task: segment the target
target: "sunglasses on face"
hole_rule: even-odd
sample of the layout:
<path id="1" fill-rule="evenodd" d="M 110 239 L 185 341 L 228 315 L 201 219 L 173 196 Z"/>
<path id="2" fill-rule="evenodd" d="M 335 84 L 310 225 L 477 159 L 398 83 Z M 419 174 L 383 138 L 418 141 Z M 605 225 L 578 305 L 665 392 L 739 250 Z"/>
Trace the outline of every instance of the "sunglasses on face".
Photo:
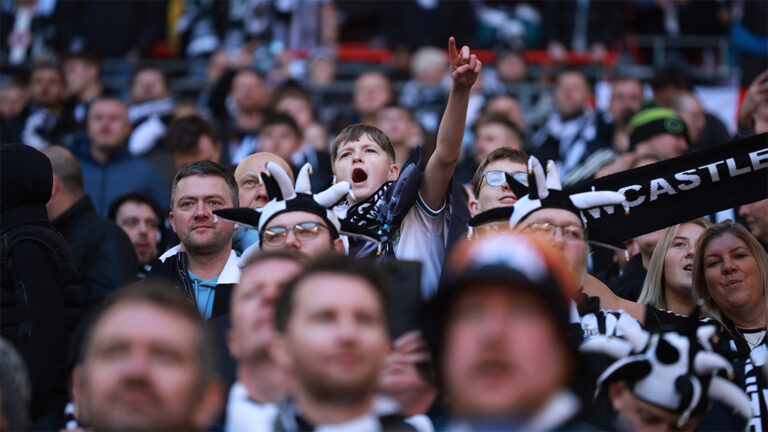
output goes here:
<path id="1" fill-rule="evenodd" d="M 296 237 L 300 242 L 311 240 L 317 237 L 322 229 L 329 229 L 328 227 L 318 222 L 302 222 L 290 227 L 276 226 L 268 228 L 263 231 L 263 237 L 262 242 L 268 246 L 279 246 L 284 244 L 289 232 L 292 231 Z"/>
<path id="2" fill-rule="evenodd" d="M 485 178 L 486 183 L 490 186 L 495 187 L 499 187 L 506 184 L 506 172 L 499 170 L 493 170 L 489 171 L 483 172 L 482 176 Z M 528 186 L 528 177 L 526 172 L 518 171 L 510 174 L 516 181 L 525 186 Z"/>

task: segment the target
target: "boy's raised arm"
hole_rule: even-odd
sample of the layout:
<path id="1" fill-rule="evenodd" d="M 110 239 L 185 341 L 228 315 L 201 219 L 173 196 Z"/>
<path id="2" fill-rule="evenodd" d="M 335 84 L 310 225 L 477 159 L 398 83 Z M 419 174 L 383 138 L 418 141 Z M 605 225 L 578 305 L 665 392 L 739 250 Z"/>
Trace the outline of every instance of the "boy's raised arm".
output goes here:
<path id="1" fill-rule="evenodd" d="M 458 52 L 455 40 L 452 36 L 449 40 L 449 49 L 452 85 L 447 106 L 441 121 L 438 132 L 436 148 L 428 162 L 420 186 L 420 192 L 423 199 L 430 208 L 436 209 L 441 207 L 460 155 L 462 138 L 464 133 L 470 90 L 479 75 L 482 65 L 475 55 L 470 53 L 469 47 L 465 46 Z"/>

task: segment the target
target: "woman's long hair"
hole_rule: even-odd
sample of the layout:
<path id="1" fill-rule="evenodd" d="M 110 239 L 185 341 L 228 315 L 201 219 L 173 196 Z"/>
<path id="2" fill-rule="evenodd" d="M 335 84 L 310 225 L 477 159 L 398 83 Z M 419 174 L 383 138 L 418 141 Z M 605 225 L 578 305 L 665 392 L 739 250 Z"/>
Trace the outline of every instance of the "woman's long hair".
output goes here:
<path id="1" fill-rule="evenodd" d="M 642 290 L 637 302 L 643 305 L 648 305 L 657 309 L 668 310 L 665 298 L 666 291 L 665 290 L 664 265 L 666 255 L 672 244 L 681 226 L 688 223 L 699 225 L 705 230 L 713 225 L 707 218 L 698 218 L 693 220 L 672 226 L 665 229 L 657 243 L 649 263 L 648 271 L 643 285 Z M 691 297 L 693 303 L 693 293 Z"/>
<path id="2" fill-rule="evenodd" d="M 760 274 L 763 292 L 763 299 L 759 306 L 765 308 L 764 297 L 768 288 L 768 255 L 756 238 L 742 225 L 728 220 L 714 225 L 709 228 L 700 236 L 694 260 L 693 277 L 694 297 L 696 301 L 703 300 L 708 315 L 719 322 L 725 328 L 724 318 L 732 319 L 732 317 L 726 317 L 723 312 L 713 300 L 706 283 L 704 263 L 704 252 L 709 243 L 716 238 L 729 233 L 742 240 L 755 258 Z"/>

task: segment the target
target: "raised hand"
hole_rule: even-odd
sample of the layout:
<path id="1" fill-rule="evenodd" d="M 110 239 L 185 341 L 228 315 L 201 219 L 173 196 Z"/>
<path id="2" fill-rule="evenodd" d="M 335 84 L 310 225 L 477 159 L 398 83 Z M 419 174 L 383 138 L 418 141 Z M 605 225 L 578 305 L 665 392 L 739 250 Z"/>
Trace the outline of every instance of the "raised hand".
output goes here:
<path id="1" fill-rule="evenodd" d="M 470 50 L 468 46 L 463 46 L 460 51 L 457 50 L 455 38 L 450 36 L 449 41 L 449 52 L 451 73 L 454 85 L 470 88 L 476 81 L 482 67 L 482 63 L 474 54 L 470 54 Z"/>
<path id="2" fill-rule="evenodd" d="M 759 107 L 768 100 L 768 70 L 765 70 L 756 77 L 750 85 L 746 92 L 739 114 L 739 125 L 748 127 L 753 125 L 753 118 L 752 117 Z"/>

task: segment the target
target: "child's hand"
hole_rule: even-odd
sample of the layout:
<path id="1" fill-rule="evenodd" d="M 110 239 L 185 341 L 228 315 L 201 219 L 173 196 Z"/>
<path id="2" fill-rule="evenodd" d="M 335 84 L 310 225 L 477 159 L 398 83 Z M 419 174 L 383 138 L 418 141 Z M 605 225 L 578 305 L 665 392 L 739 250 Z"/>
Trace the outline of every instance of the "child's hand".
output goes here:
<path id="1" fill-rule="evenodd" d="M 476 81 L 482 67 L 480 60 L 474 54 L 470 54 L 469 46 L 463 46 L 460 52 L 456 49 L 456 42 L 454 37 L 449 37 L 449 49 L 451 73 L 454 84 L 469 89 Z"/>

